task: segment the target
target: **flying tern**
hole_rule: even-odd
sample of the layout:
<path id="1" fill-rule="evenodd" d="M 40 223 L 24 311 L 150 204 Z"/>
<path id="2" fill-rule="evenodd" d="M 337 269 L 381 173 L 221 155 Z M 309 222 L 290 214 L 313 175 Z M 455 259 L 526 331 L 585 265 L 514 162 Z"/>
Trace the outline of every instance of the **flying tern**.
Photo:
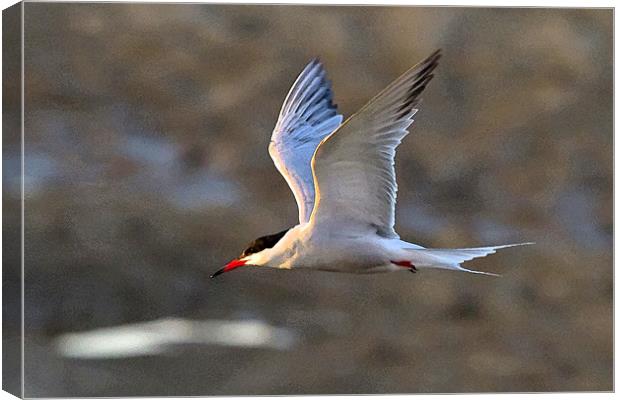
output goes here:
<path id="1" fill-rule="evenodd" d="M 428 248 L 401 240 L 394 228 L 397 185 L 395 177 L 394 160 L 396 148 L 406 136 L 420 105 L 420 96 L 432 78 L 441 55 L 439 49 L 423 61 L 408 70 L 344 122 L 332 100 L 332 89 L 323 66 L 316 58 L 307 65 L 296 80 L 285 99 L 269 144 L 269 152 L 276 167 L 292 190 L 299 209 L 299 224 L 282 232 L 258 238 L 235 259 L 216 272 L 211 277 L 242 267 L 268 267 L 280 269 L 308 269 L 354 273 L 375 273 L 407 270 L 414 272 L 423 268 L 437 268 L 491 275 L 495 274 L 463 268 L 460 263 L 494 253 L 499 249 L 527 244 L 523 243 L 484 247 L 448 249 Z"/>

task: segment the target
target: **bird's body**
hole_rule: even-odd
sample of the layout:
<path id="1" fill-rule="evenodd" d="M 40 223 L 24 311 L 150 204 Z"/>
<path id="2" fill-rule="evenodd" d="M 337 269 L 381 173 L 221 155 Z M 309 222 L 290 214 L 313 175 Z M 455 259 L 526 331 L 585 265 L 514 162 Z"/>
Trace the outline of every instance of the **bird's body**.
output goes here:
<path id="1" fill-rule="evenodd" d="M 300 268 L 339 272 L 362 273 L 385 272 L 402 268 L 390 263 L 402 258 L 399 248 L 404 242 L 397 239 L 389 239 L 381 237 L 371 232 L 353 234 L 328 230 L 310 223 L 303 223 L 292 228 L 287 233 L 273 248 L 264 250 L 261 254 L 256 256 L 256 262 L 269 262 L 283 269 Z"/>
<path id="2" fill-rule="evenodd" d="M 419 268 L 441 268 L 488 274 L 463 268 L 461 262 L 494 253 L 498 249 L 515 245 L 454 249 L 428 249 L 402 240 L 394 230 L 396 193 L 397 189 L 394 166 L 395 149 L 407 134 L 420 100 L 420 95 L 432 77 L 441 53 L 437 51 L 424 61 L 407 71 L 360 110 L 344 122 L 332 102 L 331 88 L 322 65 L 315 59 L 304 69 L 293 85 L 284 103 L 271 139 L 269 150 L 276 166 L 292 189 L 299 208 L 299 224 L 285 231 L 257 239 L 236 259 L 217 272 L 213 276 L 244 266 L 264 266 L 281 269 L 306 269 L 355 273 L 374 273 L 407 270 L 414 272 Z"/>

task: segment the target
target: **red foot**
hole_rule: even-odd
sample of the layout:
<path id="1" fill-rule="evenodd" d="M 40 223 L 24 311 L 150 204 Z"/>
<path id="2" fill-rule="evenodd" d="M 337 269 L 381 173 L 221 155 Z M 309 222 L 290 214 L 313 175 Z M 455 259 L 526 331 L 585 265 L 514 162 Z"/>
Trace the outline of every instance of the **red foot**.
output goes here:
<path id="1" fill-rule="evenodd" d="M 390 260 L 391 263 L 400 267 L 411 268 L 415 269 L 415 265 L 411 264 L 411 261 L 394 261 Z"/>
<path id="2" fill-rule="evenodd" d="M 392 261 L 391 259 L 391 263 L 399 266 L 404 267 L 410 268 L 412 265 L 410 261 Z"/>
<path id="3" fill-rule="evenodd" d="M 409 261 L 395 261 L 391 260 L 390 262 L 395 265 L 406 268 L 408 268 L 414 271 L 418 271 L 417 270 L 413 264 Z"/>

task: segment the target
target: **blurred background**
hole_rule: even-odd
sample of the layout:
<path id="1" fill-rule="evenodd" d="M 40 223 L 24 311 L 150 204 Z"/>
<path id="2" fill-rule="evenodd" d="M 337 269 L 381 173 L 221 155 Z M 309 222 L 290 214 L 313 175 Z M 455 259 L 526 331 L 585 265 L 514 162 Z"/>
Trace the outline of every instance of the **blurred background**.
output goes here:
<path id="1" fill-rule="evenodd" d="M 25 396 L 209 395 L 612 390 L 612 128 L 612 10 L 379 7 L 353 7 L 26 3 L 25 8 L 25 194 L 25 324 Z M 396 168 L 400 187 L 396 229 L 404 239 L 430 247 L 459 247 L 534 241 L 535 246 L 507 250 L 466 266 L 504 275 L 500 279 L 446 271 L 361 276 L 248 268 L 209 281 L 208 275 L 236 256 L 252 239 L 295 225 L 298 212 L 292 195 L 266 151 L 280 105 L 293 81 L 311 57 L 320 56 L 328 71 L 340 109 L 347 117 L 400 74 L 439 47 L 445 52 L 435 78 L 428 88 L 412 133 L 399 148 Z M 9 208 L 19 205 L 19 178 L 15 177 L 4 200 Z M 19 143 L 7 143 L 3 151 L 19 164 Z"/>

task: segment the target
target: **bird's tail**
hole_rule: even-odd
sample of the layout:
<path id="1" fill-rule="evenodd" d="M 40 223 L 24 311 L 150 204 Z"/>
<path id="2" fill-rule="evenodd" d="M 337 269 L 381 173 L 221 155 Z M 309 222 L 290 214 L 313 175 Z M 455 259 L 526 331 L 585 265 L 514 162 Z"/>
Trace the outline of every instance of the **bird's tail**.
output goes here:
<path id="1" fill-rule="evenodd" d="M 500 276 L 496 274 L 487 272 L 471 270 L 462 267 L 460 264 L 473 259 L 483 257 L 496 252 L 496 250 L 511 247 L 535 244 L 534 243 L 523 243 L 484 247 L 455 249 L 436 249 L 414 248 L 402 248 L 407 253 L 409 261 L 417 268 L 434 268 L 456 270 L 485 275 Z"/>

